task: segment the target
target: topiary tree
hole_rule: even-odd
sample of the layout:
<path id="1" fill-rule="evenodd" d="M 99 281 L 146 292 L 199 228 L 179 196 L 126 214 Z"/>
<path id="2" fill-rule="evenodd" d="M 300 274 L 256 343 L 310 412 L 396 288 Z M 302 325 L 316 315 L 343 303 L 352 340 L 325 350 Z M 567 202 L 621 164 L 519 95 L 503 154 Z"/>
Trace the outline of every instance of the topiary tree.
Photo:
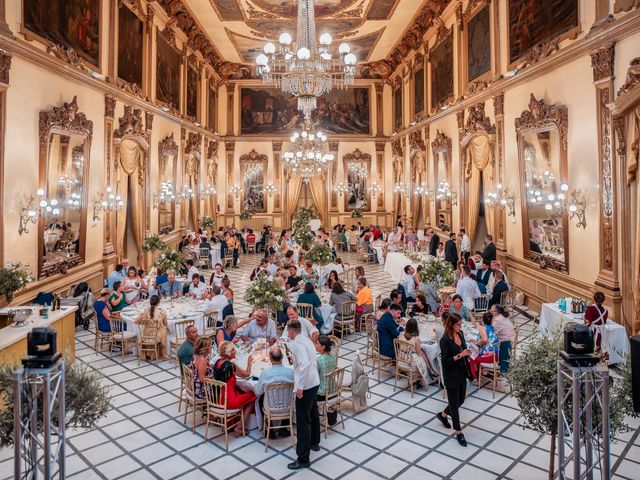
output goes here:
<path id="1" fill-rule="evenodd" d="M 292 224 L 293 232 L 293 239 L 300 245 L 309 248 L 313 244 L 315 237 L 310 227 L 309 222 L 314 218 L 318 218 L 314 206 L 308 207 L 300 207 L 297 211 Z"/>

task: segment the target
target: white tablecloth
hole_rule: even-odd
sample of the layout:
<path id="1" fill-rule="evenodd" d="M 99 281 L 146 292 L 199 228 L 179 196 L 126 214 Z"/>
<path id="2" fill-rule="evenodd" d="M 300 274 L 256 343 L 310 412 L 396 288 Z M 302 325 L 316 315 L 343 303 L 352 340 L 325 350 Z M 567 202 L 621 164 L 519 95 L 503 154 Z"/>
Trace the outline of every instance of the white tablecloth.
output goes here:
<path id="1" fill-rule="evenodd" d="M 406 265 L 412 265 L 415 269 L 419 263 L 411 261 L 403 252 L 388 252 L 386 258 L 384 269 L 385 272 L 389 273 L 396 283 L 400 281 Z M 425 253 L 421 254 L 425 260 L 430 256 Z"/>
<path id="2" fill-rule="evenodd" d="M 541 308 L 539 328 L 544 333 L 549 335 L 553 334 L 556 330 L 562 330 L 568 322 L 584 323 L 584 314 L 574 314 L 561 312 L 557 303 L 544 303 Z M 606 325 L 606 332 L 609 357 L 609 363 L 612 364 L 620 363 L 624 360 L 624 356 L 628 354 L 630 349 L 628 337 L 625 329 L 623 326 L 612 321 L 608 321 Z M 569 306 L 571 304 L 570 299 L 568 299 Z"/>
<path id="3" fill-rule="evenodd" d="M 337 314 L 335 308 L 327 303 L 329 298 L 330 293 L 324 292 L 320 292 L 319 295 L 322 302 L 323 302 L 319 308 L 320 313 L 323 319 L 323 324 L 320 330 L 321 334 L 327 334 L 331 333 L 333 326 L 334 321 Z M 289 294 L 289 300 L 291 305 L 297 305 L 297 295 Z"/>

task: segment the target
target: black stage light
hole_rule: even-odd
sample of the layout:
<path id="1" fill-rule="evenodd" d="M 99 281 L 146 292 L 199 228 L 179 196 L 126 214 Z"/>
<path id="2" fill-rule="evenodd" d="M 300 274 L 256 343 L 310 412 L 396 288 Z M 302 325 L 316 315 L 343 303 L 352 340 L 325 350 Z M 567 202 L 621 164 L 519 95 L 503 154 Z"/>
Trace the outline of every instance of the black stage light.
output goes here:
<path id="1" fill-rule="evenodd" d="M 577 323 L 568 323 L 564 329 L 564 351 L 561 352 L 561 356 L 570 364 L 576 366 L 595 366 L 600 360 L 598 356 L 594 354 L 594 340 L 593 333 L 589 327 L 585 325 Z"/>
<path id="2" fill-rule="evenodd" d="M 38 327 L 31 330 L 27 336 L 27 355 L 22 359 L 22 363 L 25 368 L 47 368 L 55 364 L 61 358 L 61 354 L 57 352 L 56 339 L 57 341 L 57 333 L 55 329 L 49 328 Z"/>

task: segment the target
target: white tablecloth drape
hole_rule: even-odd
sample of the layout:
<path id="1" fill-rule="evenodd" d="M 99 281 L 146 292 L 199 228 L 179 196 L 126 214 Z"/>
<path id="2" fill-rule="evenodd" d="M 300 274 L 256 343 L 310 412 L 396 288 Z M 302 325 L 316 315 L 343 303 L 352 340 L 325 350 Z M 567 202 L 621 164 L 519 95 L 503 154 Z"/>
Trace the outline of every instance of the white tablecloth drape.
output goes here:
<path id="1" fill-rule="evenodd" d="M 406 265 L 412 265 L 415 269 L 418 265 L 418 263 L 411 260 L 402 252 L 388 252 L 386 258 L 384 269 L 385 272 L 389 273 L 396 283 L 400 281 Z M 430 258 L 428 254 L 424 253 L 422 255 L 424 259 Z"/>
<path id="2" fill-rule="evenodd" d="M 562 313 L 556 303 L 544 303 L 541 308 L 539 328 L 542 333 L 550 336 L 557 330 L 563 330 L 564 326 L 569 322 L 584 323 L 583 314 Z M 628 337 L 625 329 L 623 326 L 612 321 L 608 321 L 606 325 L 606 330 L 607 344 L 610 364 L 620 363 L 624 360 L 624 356 L 628 354 L 630 349 Z"/>

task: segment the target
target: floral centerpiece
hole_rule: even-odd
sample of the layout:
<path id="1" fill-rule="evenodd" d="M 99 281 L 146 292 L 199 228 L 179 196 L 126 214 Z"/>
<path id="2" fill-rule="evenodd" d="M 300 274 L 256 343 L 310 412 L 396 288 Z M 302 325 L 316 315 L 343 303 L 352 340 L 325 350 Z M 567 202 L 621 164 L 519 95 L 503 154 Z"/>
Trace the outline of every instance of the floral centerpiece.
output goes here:
<path id="1" fill-rule="evenodd" d="M 311 206 L 312 207 L 300 207 L 296 213 L 295 217 L 292 224 L 293 232 L 293 240 L 301 246 L 311 247 L 314 241 L 315 237 L 309 226 L 312 219 L 317 217 L 315 208 Z"/>
<path id="2" fill-rule="evenodd" d="M 141 247 L 143 252 L 147 253 L 152 252 L 166 250 L 167 246 L 165 242 L 161 240 L 159 236 L 155 234 L 151 234 L 145 238 Z"/>
<path id="3" fill-rule="evenodd" d="M 452 285 L 455 279 L 451 263 L 443 260 L 433 259 L 430 259 L 420 262 L 423 267 L 419 273 L 420 279 L 422 282 L 430 284 L 437 290 L 444 287 Z"/>
<path id="4" fill-rule="evenodd" d="M 204 217 L 203 217 L 200 223 L 201 228 L 207 230 L 212 230 L 215 226 L 215 221 L 213 217 L 206 216 Z"/>
<path id="5" fill-rule="evenodd" d="M 351 218 L 363 218 L 363 212 L 361 209 L 357 208 L 351 211 Z"/>
<path id="6" fill-rule="evenodd" d="M 99 420 L 105 417 L 110 407 L 109 387 L 102 382 L 102 376 L 98 373 L 93 372 L 78 362 L 74 363 L 65 362 L 65 413 L 64 424 L 66 428 L 93 429 Z M 0 448 L 7 448 L 14 444 L 14 406 L 13 401 L 2 401 L 3 406 L 0 410 Z M 14 377 L 16 371 L 21 367 L 16 364 L 6 363 L 0 366 L 0 396 L 4 399 L 13 399 Z M 56 407 L 51 410 L 56 422 L 59 409 Z M 42 429 L 42 422 L 39 422 L 39 428 Z"/>
<path id="7" fill-rule="evenodd" d="M 250 211 L 246 210 L 245 210 L 241 212 L 239 216 L 240 220 L 248 220 L 252 218 L 252 214 Z"/>
<path id="8" fill-rule="evenodd" d="M 154 266 L 158 269 L 159 272 L 165 272 L 169 270 L 179 271 L 182 267 L 183 261 L 183 257 L 181 253 L 175 250 L 165 249 L 160 255 L 154 262 Z"/>
<path id="9" fill-rule="evenodd" d="M 4 295 L 8 304 L 12 303 L 14 292 L 24 289 L 28 283 L 32 280 L 31 273 L 28 266 L 18 262 L 17 264 L 4 267 L 0 267 L 0 294 Z"/>
<path id="10" fill-rule="evenodd" d="M 333 259 L 333 253 L 330 247 L 323 243 L 318 244 L 314 242 L 314 244 L 305 255 L 305 258 L 309 260 L 314 264 L 320 266 L 324 266 L 330 263 Z"/>
<path id="11" fill-rule="evenodd" d="M 255 277 L 253 281 L 246 291 L 244 297 L 245 301 L 256 308 L 265 308 L 271 311 L 275 311 L 282 310 L 286 299 L 286 294 L 284 288 L 280 285 L 276 279 L 263 272 Z"/>

